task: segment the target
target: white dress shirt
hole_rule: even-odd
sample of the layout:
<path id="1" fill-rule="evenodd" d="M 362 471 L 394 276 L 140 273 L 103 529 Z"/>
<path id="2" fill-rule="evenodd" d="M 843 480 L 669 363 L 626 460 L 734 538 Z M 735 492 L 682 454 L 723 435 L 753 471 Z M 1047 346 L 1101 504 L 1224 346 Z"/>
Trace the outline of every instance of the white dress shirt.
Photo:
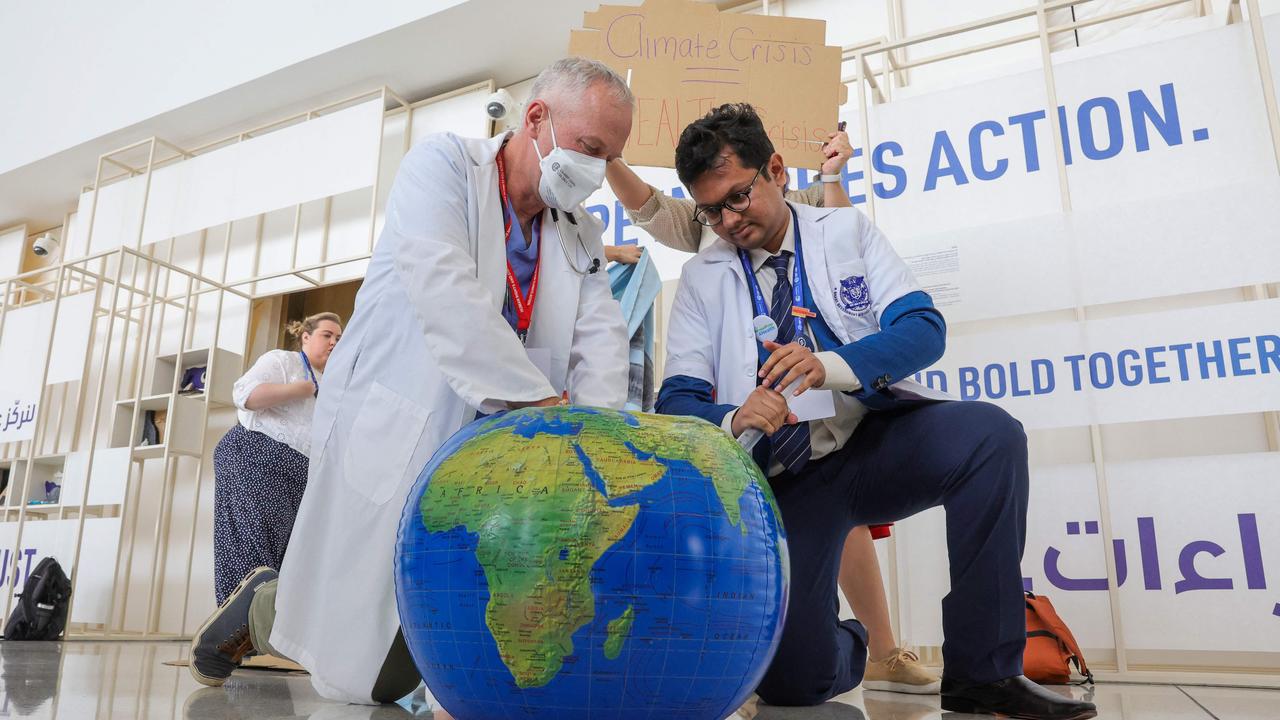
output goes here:
<path id="1" fill-rule="evenodd" d="M 822 363 L 826 376 L 825 382 L 817 389 L 834 391 L 835 416 L 829 418 L 810 421 L 811 460 L 816 460 L 843 447 L 866 412 L 861 402 L 845 393 L 860 389 L 862 385 L 850 366 L 833 351 L 815 352 L 815 356 Z M 795 258 L 794 224 L 789 221 L 783 241 L 777 253 L 770 253 L 762 248 L 749 251 L 749 256 L 758 285 L 766 302 L 770 301 L 777 280 L 776 271 L 765 265 L 766 261 L 785 251 L 789 251 L 787 270 L 789 278 L 793 277 Z M 737 410 L 725 415 L 721 427 L 732 434 L 732 422 Z M 782 471 L 780 463 L 772 462 L 769 472 L 770 477 Z M 804 324 L 806 334 L 812 342 L 814 337 L 807 320 Z M 815 341 L 811 346 L 818 347 Z"/>

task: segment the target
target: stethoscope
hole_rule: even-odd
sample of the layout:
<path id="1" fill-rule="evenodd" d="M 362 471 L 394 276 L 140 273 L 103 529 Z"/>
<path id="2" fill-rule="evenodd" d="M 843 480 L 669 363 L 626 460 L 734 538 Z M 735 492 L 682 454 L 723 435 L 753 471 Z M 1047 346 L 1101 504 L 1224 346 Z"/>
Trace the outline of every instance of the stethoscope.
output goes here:
<path id="1" fill-rule="evenodd" d="M 581 236 L 581 230 L 573 213 L 565 211 L 565 216 L 569 223 L 574 226 L 574 231 L 581 249 L 591 260 L 586 269 L 579 269 L 567 250 L 562 232 L 557 233 L 560 237 L 560 245 L 567 264 L 573 271 L 581 276 L 598 273 L 601 262 L 599 258 L 592 256 Z M 554 208 L 548 208 L 551 213 L 552 221 L 560 228 L 558 211 Z"/>
<path id="2" fill-rule="evenodd" d="M 571 257 L 567 248 L 559 220 L 559 212 L 554 208 L 548 207 L 551 213 L 552 222 L 556 224 L 561 248 L 567 265 L 577 274 L 584 277 L 599 272 L 601 262 L 599 258 L 592 256 L 581 236 L 581 230 L 573 213 L 568 211 L 564 213 L 569 224 L 573 226 L 579 244 L 584 253 L 590 258 L 590 262 L 585 269 L 580 269 Z M 509 134 L 503 142 L 503 148 L 511 136 Z M 503 213 L 507 212 L 504 206 Z M 477 276 L 479 271 L 477 267 Z"/>

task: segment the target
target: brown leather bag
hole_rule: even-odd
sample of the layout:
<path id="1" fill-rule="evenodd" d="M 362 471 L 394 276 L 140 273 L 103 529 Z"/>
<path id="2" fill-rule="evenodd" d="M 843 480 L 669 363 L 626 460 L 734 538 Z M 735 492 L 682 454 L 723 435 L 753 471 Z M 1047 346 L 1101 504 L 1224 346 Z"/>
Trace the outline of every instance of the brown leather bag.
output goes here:
<path id="1" fill-rule="evenodd" d="M 1047 597 L 1035 595 L 1027 591 L 1026 596 L 1027 641 L 1024 656 L 1024 676 L 1040 684 L 1068 684 L 1071 680 L 1071 663 L 1075 664 L 1076 668 L 1088 683 L 1093 683 L 1093 678 L 1076 640 Z"/>

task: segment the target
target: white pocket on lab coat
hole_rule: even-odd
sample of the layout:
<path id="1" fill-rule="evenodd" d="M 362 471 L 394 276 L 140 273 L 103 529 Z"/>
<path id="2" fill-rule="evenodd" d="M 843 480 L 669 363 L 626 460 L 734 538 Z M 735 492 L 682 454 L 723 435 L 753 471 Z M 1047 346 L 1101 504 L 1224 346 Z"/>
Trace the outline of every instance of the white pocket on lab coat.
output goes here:
<path id="1" fill-rule="evenodd" d="M 832 266 L 828 272 L 832 282 L 831 297 L 838 311 L 838 316 L 845 328 L 855 340 L 876 331 L 874 309 L 874 299 L 870 285 L 865 262 L 861 260 L 854 260 Z"/>
<path id="2" fill-rule="evenodd" d="M 349 487 L 375 504 L 383 504 L 393 496 L 402 479 L 426 426 L 430 413 L 419 405 L 374 381 L 362 403 L 346 439 L 347 448 L 343 460 L 343 476 Z"/>

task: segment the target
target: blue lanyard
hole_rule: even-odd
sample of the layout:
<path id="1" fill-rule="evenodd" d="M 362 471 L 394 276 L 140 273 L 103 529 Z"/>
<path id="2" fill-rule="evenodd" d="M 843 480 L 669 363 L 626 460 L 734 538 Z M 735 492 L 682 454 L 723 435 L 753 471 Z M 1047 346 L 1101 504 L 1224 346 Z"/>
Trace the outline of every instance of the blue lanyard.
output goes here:
<path id="1" fill-rule="evenodd" d="M 313 397 L 318 397 L 318 390 L 319 390 L 317 378 L 307 356 L 304 351 L 298 351 L 301 357 L 305 368 L 309 375 L 314 387 Z"/>
<path id="2" fill-rule="evenodd" d="M 804 284 L 802 244 L 797 214 L 792 209 L 793 228 L 795 251 L 792 272 L 792 280 L 793 308 L 804 308 L 803 295 Z M 749 255 L 746 251 L 739 249 L 738 253 L 746 275 L 747 282 L 751 291 L 756 315 L 770 316 L 769 307 L 765 300 L 755 275 Z M 804 331 L 804 323 L 800 316 L 792 315 L 795 340 L 806 347 L 810 347 L 810 343 Z"/>

